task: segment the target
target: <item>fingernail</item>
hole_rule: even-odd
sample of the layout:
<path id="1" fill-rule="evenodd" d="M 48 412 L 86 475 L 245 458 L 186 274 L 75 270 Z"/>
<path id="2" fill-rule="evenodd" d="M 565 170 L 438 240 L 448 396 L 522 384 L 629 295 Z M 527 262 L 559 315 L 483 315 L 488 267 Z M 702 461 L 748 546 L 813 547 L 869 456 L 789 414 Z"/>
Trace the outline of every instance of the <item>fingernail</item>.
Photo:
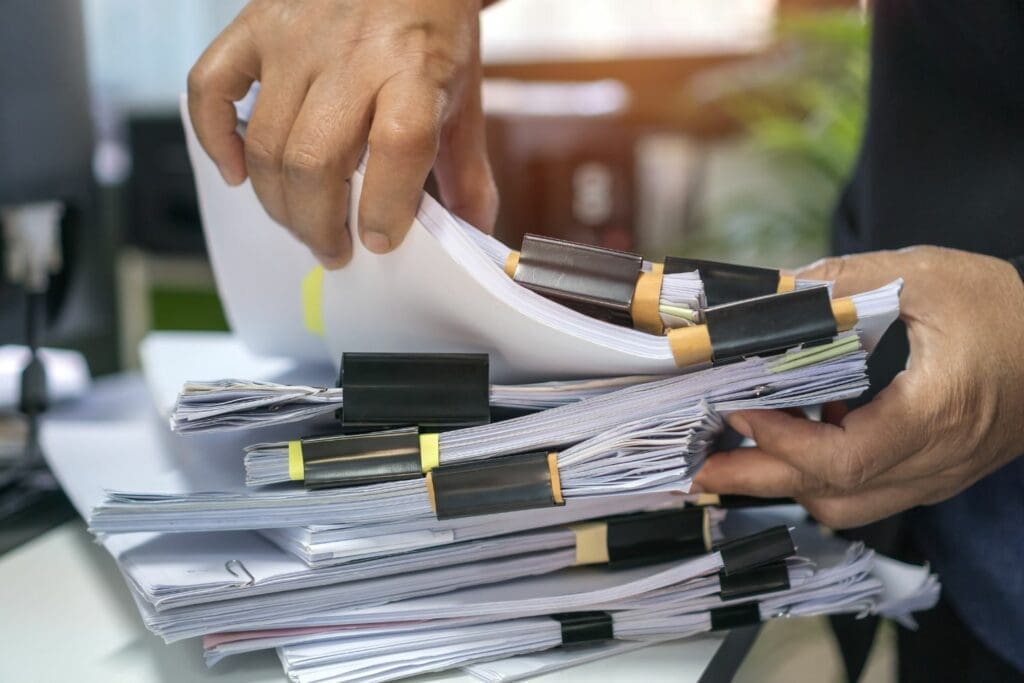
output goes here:
<path id="1" fill-rule="evenodd" d="M 238 171 L 225 166 L 217 166 L 225 182 L 232 186 L 236 186 L 244 182 L 245 176 Z"/>
<path id="2" fill-rule="evenodd" d="M 727 423 L 735 430 L 745 437 L 752 438 L 753 433 L 749 423 L 743 415 L 739 413 L 734 413 L 726 418 Z"/>
<path id="3" fill-rule="evenodd" d="M 372 252 L 379 254 L 388 253 L 391 249 L 392 244 L 389 236 L 383 233 L 374 231 L 367 231 L 362 234 L 362 240 L 365 247 Z"/>
<path id="4" fill-rule="evenodd" d="M 347 264 L 348 260 L 346 257 L 334 255 L 330 255 L 322 253 L 319 253 L 315 255 L 324 268 L 328 270 L 336 270 L 342 268 Z"/>

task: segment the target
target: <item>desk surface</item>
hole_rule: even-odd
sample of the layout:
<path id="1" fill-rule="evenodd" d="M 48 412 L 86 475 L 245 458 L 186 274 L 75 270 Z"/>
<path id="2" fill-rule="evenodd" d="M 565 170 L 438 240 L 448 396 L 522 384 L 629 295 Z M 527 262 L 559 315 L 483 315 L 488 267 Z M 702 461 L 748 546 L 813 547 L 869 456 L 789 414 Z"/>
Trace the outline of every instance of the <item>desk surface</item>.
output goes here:
<path id="1" fill-rule="evenodd" d="M 0 612 L 0 641 L 7 656 L 0 657 L 0 680 L 67 680 L 70 675 L 78 682 L 122 680 L 140 683 L 169 681 L 283 681 L 281 666 L 272 652 L 230 658 L 210 671 L 203 662 L 199 643 L 194 639 L 167 645 L 145 630 L 132 599 L 110 555 L 92 540 L 80 519 L 65 524 L 0 557 L 0 584 L 3 588 L 3 608 Z M 719 635 L 669 643 L 578 667 L 535 680 L 555 681 L 634 680 L 641 674 L 647 683 L 730 679 L 748 651 L 757 631 L 743 628 L 725 638 Z M 98 383 L 93 400 L 110 408 L 111 402 L 131 405 L 142 391 L 138 377 L 121 377 Z M 472 680 L 465 677 L 448 675 L 421 680 Z M 92 411 L 78 409 L 63 416 L 77 418 Z"/>

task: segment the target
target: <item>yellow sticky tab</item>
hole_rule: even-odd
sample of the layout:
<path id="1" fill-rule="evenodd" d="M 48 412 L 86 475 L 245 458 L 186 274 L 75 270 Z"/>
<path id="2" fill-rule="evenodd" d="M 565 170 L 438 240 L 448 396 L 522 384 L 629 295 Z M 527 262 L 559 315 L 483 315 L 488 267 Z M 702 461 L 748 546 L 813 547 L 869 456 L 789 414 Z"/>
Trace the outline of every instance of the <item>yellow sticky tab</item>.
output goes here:
<path id="1" fill-rule="evenodd" d="M 439 434 L 419 434 L 420 443 L 421 465 L 422 472 L 426 474 L 439 466 Z"/>
<path id="2" fill-rule="evenodd" d="M 301 290 L 304 325 L 308 331 L 318 336 L 324 336 L 324 327 L 322 313 L 322 294 L 324 274 L 324 269 L 320 266 L 316 266 L 302 279 Z"/>
<path id="3" fill-rule="evenodd" d="M 796 287 L 796 277 L 793 275 L 780 274 L 777 289 L 777 293 L 784 293 L 794 291 Z"/>
<path id="4" fill-rule="evenodd" d="M 304 481 L 304 464 L 301 440 L 288 441 L 288 460 L 289 478 L 294 481 Z"/>

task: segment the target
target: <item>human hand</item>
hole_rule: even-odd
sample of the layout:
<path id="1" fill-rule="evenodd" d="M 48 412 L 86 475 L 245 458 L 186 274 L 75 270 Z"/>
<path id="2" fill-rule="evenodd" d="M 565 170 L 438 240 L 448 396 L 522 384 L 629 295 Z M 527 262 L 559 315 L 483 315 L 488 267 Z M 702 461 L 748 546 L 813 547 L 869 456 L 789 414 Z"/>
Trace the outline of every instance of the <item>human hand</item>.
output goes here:
<path id="1" fill-rule="evenodd" d="M 944 501 L 1024 452 L 1024 286 L 1016 269 L 1002 260 L 960 251 L 930 247 L 915 247 L 899 251 L 873 253 L 820 261 L 801 273 L 801 277 L 835 281 L 836 297 L 869 290 L 902 276 L 906 281 L 901 297 L 901 318 L 905 321 L 910 345 L 909 366 L 869 403 L 848 413 L 837 404 L 827 406 L 821 423 L 780 411 L 739 411 L 727 418 L 738 432 L 753 438 L 758 446 L 716 454 L 708 460 L 694 481 L 704 492 L 796 497 L 820 522 L 838 528 L 861 525 L 918 505 Z"/>
<path id="2" fill-rule="evenodd" d="M 358 215 L 360 237 L 368 250 L 384 254 L 399 245 L 413 222 L 426 177 L 433 167 L 446 206 L 484 231 L 492 229 L 497 209 L 497 195 L 487 157 L 480 97 L 479 0 L 302 0 L 252 0 L 201 56 L 188 76 L 189 112 L 199 140 L 229 184 L 238 185 L 248 177 L 269 215 L 306 243 L 327 267 L 342 267 L 353 252 L 347 226 L 348 182 L 368 143 L 370 149 Z M 262 85 L 244 140 L 235 132 L 236 116 L 233 102 L 242 98 L 256 79 Z"/>

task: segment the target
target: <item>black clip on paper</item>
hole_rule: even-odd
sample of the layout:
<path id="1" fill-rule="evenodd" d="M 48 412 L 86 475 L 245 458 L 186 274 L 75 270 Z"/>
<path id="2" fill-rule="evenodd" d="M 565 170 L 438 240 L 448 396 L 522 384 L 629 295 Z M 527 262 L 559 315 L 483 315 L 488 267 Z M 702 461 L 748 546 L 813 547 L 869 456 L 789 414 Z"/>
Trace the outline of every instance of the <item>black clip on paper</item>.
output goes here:
<path id="1" fill-rule="evenodd" d="M 562 504 L 560 485 L 553 481 L 549 453 L 534 452 L 501 457 L 482 462 L 442 466 L 431 470 L 429 477 L 436 515 L 438 520 L 546 507 Z"/>
<path id="2" fill-rule="evenodd" d="M 677 257 L 666 257 L 664 261 L 664 273 L 669 274 L 699 271 L 704 292 L 706 305 L 710 307 L 778 293 L 780 272 L 776 269 L 771 269 L 705 260 Z"/>
<path id="3" fill-rule="evenodd" d="M 386 427 L 414 425 L 430 429 L 457 428 L 487 424 L 490 420 L 489 391 L 489 364 L 487 354 L 377 353 L 345 353 L 342 357 L 342 367 L 338 385 L 343 388 L 343 406 L 338 415 L 346 427 Z"/>
<path id="4" fill-rule="evenodd" d="M 760 623 L 761 619 L 759 604 L 755 602 L 716 608 L 710 611 L 711 621 L 711 631 L 723 630 Z"/>
<path id="5" fill-rule="evenodd" d="M 607 518 L 607 539 L 608 565 L 616 567 L 625 567 L 680 559 L 701 555 L 707 551 L 706 538 L 709 530 L 706 508 L 687 507 L 680 509 L 638 513 Z"/>
<path id="6" fill-rule="evenodd" d="M 633 322 L 630 310 L 638 277 L 642 269 L 643 261 L 641 255 L 528 234 L 523 239 L 518 263 L 513 278 L 516 282 L 544 296 L 594 318 L 621 325 L 632 327 Z"/>
<path id="7" fill-rule="evenodd" d="M 613 640 L 614 636 L 613 620 L 610 613 L 601 611 L 587 611 L 583 612 L 562 613 L 549 615 L 551 619 L 561 623 L 562 646 Z"/>
<path id="8" fill-rule="evenodd" d="M 788 527 L 781 525 L 750 535 L 727 541 L 715 548 L 721 555 L 723 567 L 721 571 L 727 576 L 746 571 L 758 566 L 786 559 L 794 554 L 796 549 Z"/>
<path id="9" fill-rule="evenodd" d="M 422 468 L 419 433 L 415 427 L 398 430 L 363 434 L 321 437 L 302 440 L 303 475 L 306 488 L 317 489 L 339 487 L 408 479 L 422 477 Z"/>
<path id="10" fill-rule="evenodd" d="M 730 600 L 786 590 L 790 589 L 789 575 L 785 562 L 780 561 L 753 568 L 749 570 L 728 575 L 723 572 L 719 572 L 720 596 L 722 601 Z"/>
<path id="11" fill-rule="evenodd" d="M 827 287 L 821 286 L 747 300 L 705 309 L 704 315 L 711 344 L 714 365 L 719 365 L 740 360 L 751 355 L 762 355 L 783 351 L 801 344 L 825 343 L 835 337 L 838 331 Z"/>
<path id="12" fill-rule="evenodd" d="M 797 501 L 793 498 L 789 497 L 762 497 L 734 494 L 723 494 L 718 496 L 718 501 L 715 506 L 724 509 L 737 509 L 767 507 L 787 505 L 796 505 Z"/>

